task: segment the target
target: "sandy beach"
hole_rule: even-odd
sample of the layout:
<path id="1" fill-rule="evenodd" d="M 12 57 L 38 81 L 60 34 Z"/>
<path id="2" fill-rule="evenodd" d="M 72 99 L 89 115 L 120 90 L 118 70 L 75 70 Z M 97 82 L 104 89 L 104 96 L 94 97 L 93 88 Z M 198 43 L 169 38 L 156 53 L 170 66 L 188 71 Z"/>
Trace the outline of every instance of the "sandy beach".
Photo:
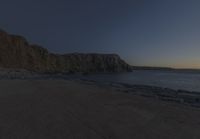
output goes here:
<path id="1" fill-rule="evenodd" d="M 92 84 L 81 83 L 77 81 L 61 80 L 0 80 L 0 138 L 5 139 L 84 139 L 154 139 L 196 139 L 200 138 L 200 134 L 199 130 L 200 126 L 200 109 L 176 103 L 158 100 L 153 98 L 148 98 L 129 94 L 119 91 L 112 87 L 103 87 Z"/>

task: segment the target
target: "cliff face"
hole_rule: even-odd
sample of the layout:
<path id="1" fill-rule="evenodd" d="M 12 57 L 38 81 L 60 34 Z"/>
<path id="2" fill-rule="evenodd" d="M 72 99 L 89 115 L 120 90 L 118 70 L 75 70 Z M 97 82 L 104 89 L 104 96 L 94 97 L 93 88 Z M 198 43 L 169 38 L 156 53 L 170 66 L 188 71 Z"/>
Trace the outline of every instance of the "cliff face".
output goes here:
<path id="1" fill-rule="evenodd" d="M 131 67 L 122 60 L 121 60 L 119 56 L 115 54 L 86 54 L 76 53 L 60 55 L 56 54 L 49 53 L 48 50 L 40 46 L 36 45 L 30 45 L 25 38 L 20 36 L 7 34 L 5 31 L 0 30 L 0 67 L 7 68 L 27 69 L 28 70 L 42 72 L 115 72 L 130 71 Z"/>

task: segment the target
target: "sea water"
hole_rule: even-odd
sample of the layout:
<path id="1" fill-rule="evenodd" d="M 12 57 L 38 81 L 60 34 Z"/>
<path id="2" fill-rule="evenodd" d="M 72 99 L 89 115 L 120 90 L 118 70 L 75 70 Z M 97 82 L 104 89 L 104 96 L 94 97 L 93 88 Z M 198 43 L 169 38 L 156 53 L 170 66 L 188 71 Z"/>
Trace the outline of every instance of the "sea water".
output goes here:
<path id="1" fill-rule="evenodd" d="M 80 77 L 83 79 L 88 79 L 97 81 L 102 82 L 113 82 L 130 84 L 135 85 L 147 85 L 161 87 L 174 89 L 178 90 L 178 89 L 182 90 L 195 91 L 200 92 L 200 73 L 198 72 L 183 72 L 173 71 L 155 70 L 136 70 L 132 72 L 123 73 L 119 73 L 99 74 L 94 74 Z"/>

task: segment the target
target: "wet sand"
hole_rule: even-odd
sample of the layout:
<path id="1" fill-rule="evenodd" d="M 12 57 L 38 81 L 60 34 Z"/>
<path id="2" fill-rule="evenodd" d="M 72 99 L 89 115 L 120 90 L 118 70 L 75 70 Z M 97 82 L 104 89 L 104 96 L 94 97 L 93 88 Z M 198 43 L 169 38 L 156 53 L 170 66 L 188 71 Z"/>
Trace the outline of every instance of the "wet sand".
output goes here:
<path id="1" fill-rule="evenodd" d="M 148 139 L 200 139 L 200 108 L 196 108 L 172 102 L 162 101 L 158 99 L 133 95 L 116 90 L 116 88 L 99 86 L 92 84 L 87 84 L 76 81 L 58 80 L 0 80 L 0 138 L 3 139 Z"/>

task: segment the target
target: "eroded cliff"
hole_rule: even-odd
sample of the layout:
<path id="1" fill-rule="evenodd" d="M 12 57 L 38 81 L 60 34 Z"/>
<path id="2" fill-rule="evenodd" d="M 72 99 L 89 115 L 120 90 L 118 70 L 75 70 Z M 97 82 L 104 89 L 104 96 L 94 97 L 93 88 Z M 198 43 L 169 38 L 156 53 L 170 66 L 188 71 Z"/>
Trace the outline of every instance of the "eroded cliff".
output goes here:
<path id="1" fill-rule="evenodd" d="M 130 71 L 131 67 L 125 62 L 116 54 L 87 54 L 77 53 L 65 54 L 61 55 L 48 52 L 48 50 L 40 46 L 36 45 L 30 45 L 24 37 L 16 35 L 11 35 L 4 31 L 0 29 L 0 67 L 4 68 L 25 69 L 33 71 L 42 72 L 117 72 Z"/>

